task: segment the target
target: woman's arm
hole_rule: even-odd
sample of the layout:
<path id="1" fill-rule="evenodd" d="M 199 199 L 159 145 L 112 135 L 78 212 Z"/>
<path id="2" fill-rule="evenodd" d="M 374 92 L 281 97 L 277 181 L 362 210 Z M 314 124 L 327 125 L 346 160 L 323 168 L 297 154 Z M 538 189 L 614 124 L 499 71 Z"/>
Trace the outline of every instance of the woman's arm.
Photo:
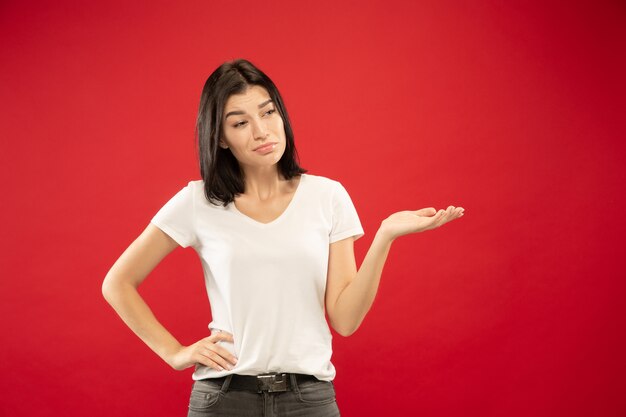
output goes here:
<path id="1" fill-rule="evenodd" d="M 354 239 L 350 238 L 335 242 L 330 245 L 329 262 L 325 302 L 331 326 L 342 336 L 349 336 L 357 330 L 374 301 L 378 288 L 384 265 L 393 241 L 398 237 L 406 234 L 431 230 L 463 215 L 464 209 L 460 207 L 449 206 L 448 209 L 437 212 L 434 208 L 428 208 L 415 211 L 406 211 L 395 213 L 383 221 L 357 273 L 353 249 Z"/>
<path id="2" fill-rule="evenodd" d="M 379 229 L 357 273 L 353 247 L 355 242 L 353 236 L 330 244 L 329 263 L 325 303 L 331 326 L 342 336 L 349 336 L 358 328 L 372 305 L 377 292 L 383 268 L 392 243 Z"/>
<path id="3" fill-rule="evenodd" d="M 224 348 L 213 343 L 219 340 L 227 340 L 232 342 L 232 335 L 226 332 L 213 334 L 188 347 L 182 346 L 174 336 L 159 322 L 136 289 L 161 261 L 179 245 L 174 240 L 156 226 L 149 224 L 139 237 L 130 245 L 115 263 L 107 274 L 102 285 L 102 292 L 104 297 L 130 329 L 160 357 L 174 369 L 181 370 L 189 367 L 199 362 L 217 369 L 221 366 L 228 366 L 224 358 L 232 360 L 233 356 Z"/>

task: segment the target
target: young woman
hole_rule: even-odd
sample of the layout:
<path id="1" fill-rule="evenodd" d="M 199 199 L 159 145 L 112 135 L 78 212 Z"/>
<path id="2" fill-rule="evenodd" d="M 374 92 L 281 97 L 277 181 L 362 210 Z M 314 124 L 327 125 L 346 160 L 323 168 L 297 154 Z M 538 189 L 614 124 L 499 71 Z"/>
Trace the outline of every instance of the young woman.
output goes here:
<path id="1" fill-rule="evenodd" d="M 383 220 L 358 272 L 352 243 L 364 234 L 357 212 L 345 188 L 338 181 L 308 173 L 298 165 L 297 154 L 286 108 L 274 83 L 249 61 L 241 59 L 224 63 L 211 74 L 203 88 L 197 121 L 197 136 L 202 180 L 190 181 L 159 210 L 142 233 L 117 260 L 103 281 L 102 294 L 124 321 L 157 355 L 178 371 L 195 366 L 187 416 L 339 416 L 334 387 L 335 368 L 331 362 L 331 334 L 326 317 L 336 333 L 348 337 L 360 326 L 374 299 L 392 241 L 403 235 L 433 229 L 463 215 L 463 208 L 451 206 L 438 211 L 433 208 L 398 212 Z M 201 259 L 212 315 L 211 334 L 188 346 L 181 345 L 157 320 L 136 289 L 161 260 L 179 246 L 193 247 Z"/>

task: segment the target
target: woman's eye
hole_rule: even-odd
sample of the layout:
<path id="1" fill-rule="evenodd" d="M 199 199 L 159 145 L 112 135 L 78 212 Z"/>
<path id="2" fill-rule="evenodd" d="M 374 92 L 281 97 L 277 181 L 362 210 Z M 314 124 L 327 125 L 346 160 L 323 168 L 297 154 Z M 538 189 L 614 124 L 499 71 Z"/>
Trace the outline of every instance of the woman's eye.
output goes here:
<path id="1" fill-rule="evenodd" d="M 237 128 L 242 126 L 246 124 L 248 122 L 246 121 L 241 121 L 233 125 L 234 128 Z M 270 115 L 277 111 L 275 110 L 277 109 L 270 109 L 264 114 L 266 115 Z"/>

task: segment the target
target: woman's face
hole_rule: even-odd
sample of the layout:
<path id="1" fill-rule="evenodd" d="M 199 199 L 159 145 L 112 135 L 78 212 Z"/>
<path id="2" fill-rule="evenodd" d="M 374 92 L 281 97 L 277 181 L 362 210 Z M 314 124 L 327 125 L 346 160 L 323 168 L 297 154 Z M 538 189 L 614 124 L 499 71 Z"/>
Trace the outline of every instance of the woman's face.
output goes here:
<path id="1" fill-rule="evenodd" d="M 224 134 L 219 144 L 223 148 L 229 148 L 238 161 L 240 165 L 250 167 L 271 167 L 279 161 L 285 151 L 286 140 L 283 121 L 275 105 L 271 100 L 267 90 L 261 86 L 253 85 L 248 88 L 245 93 L 231 95 L 228 99 L 224 108 L 223 130 Z"/>

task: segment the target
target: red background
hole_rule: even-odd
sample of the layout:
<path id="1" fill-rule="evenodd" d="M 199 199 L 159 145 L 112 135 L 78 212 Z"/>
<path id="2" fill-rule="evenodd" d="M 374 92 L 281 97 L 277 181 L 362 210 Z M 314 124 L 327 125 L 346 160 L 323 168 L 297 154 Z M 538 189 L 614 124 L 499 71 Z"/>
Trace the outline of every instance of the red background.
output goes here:
<path id="1" fill-rule="evenodd" d="M 434 231 L 404 237 L 393 244 L 375 303 L 360 329 L 348 339 L 334 333 L 337 400 L 343 416 L 409 415 L 432 416 L 626 416 L 626 317 L 624 273 L 625 83 L 626 6 L 620 1 L 545 2 L 541 1 L 384 1 L 364 2 L 120 2 L 3 2 L 0 6 L 0 40 L 2 216 L 0 311 L 3 339 L 0 348 L 0 414 L 10 416 L 170 416 L 186 414 L 192 369 L 177 373 L 166 365 L 125 326 L 101 295 L 101 282 L 114 261 L 144 228 L 159 208 L 190 180 L 199 178 L 192 133 L 201 89 L 208 75 L 224 60 L 247 57 L 269 75 L 281 90 L 291 117 L 302 164 L 311 173 L 337 179 L 349 190 L 367 234 L 355 244 L 359 266 L 381 220 L 396 210 L 463 205 L 466 216 Z M 180 248 L 160 264 L 140 289 L 156 316 L 185 345 L 208 335 L 209 309 L 197 254 Z"/>

